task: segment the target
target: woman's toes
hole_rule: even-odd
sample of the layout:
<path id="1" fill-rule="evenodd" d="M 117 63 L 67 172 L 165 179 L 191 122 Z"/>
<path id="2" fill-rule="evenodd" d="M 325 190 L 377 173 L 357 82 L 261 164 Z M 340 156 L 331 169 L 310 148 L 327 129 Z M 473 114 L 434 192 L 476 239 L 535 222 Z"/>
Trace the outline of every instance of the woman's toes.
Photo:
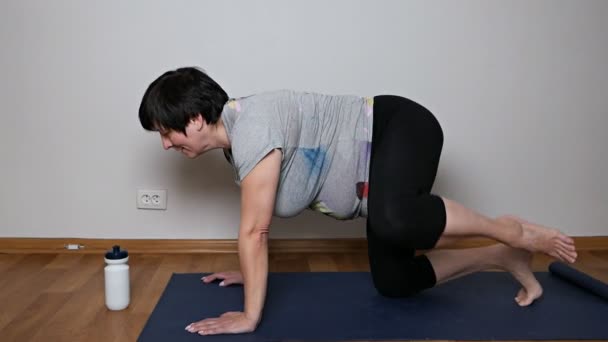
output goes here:
<path id="1" fill-rule="evenodd" d="M 576 252 L 568 251 L 564 249 L 560 248 L 559 247 L 558 251 L 561 260 L 564 261 L 571 263 L 574 263 L 576 260 L 576 256 L 577 256 Z"/>
<path id="2" fill-rule="evenodd" d="M 557 243 L 558 246 L 564 249 L 569 251 L 573 251 L 573 253 L 576 249 L 574 245 L 566 243 L 560 240 L 558 240 Z"/>
<path id="3" fill-rule="evenodd" d="M 561 249 L 560 248 L 559 253 L 564 261 L 568 262 L 572 262 L 572 256 L 566 251 Z"/>
<path id="4" fill-rule="evenodd" d="M 531 287 L 529 291 L 524 288 L 520 289 L 515 299 L 518 305 L 524 307 L 524 306 L 528 306 L 531 304 L 538 298 L 542 295 L 542 289 L 539 285 L 537 289 L 537 287 Z"/>
<path id="5" fill-rule="evenodd" d="M 567 246 L 561 246 L 562 245 L 558 246 L 558 248 L 561 252 L 569 257 L 569 259 L 575 259 L 577 256 L 577 252 L 573 249 Z"/>
<path id="6" fill-rule="evenodd" d="M 515 299 L 515 300 L 519 306 L 525 306 L 529 305 L 532 301 L 529 297 L 527 292 L 526 290 L 522 288 L 518 293 Z"/>
<path id="7" fill-rule="evenodd" d="M 558 249 L 555 249 L 549 253 L 549 255 L 559 260 L 560 261 L 566 261 L 564 255 L 563 257 L 563 253 Z"/>
<path id="8" fill-rule="evenodd" d="M 560 233 L 558 236 L 560 241 L 564 242 L 565 243 L 570 245 L 574 245 L 574 239 L 564 234 Z"/>
<path id="9" fill-rule="evenodd" d="M 526 296 L 524 299 L 519 301 L 518 304 L 523 307 L 528 306 L 535 300 L 529 296 Z"/>

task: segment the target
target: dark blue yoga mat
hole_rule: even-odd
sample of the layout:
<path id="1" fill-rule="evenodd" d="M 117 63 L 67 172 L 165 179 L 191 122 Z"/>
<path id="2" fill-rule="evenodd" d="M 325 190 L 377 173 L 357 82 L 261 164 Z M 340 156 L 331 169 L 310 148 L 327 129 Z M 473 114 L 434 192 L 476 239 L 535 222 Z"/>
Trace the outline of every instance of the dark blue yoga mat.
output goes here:
<path id="1" fill-rule="evenodd" d="M 204 284 L 199 280 L 204 274 L 174 274 L 139 337 L 138 342 L 180 341 L 285 341 L 289 340 L 314 341 L 436 339 L 477 340 L 521 340 L 608 339 L 608 302 L 550 273 L 536 273 L 544 289 L 544 296 L 532 305 L 524 308 L 517 306 L 513 299 L 520 287 L 509 274 L 501 272 L 481 272 L 448 282 L 410 298 L 392 299 L 380 296 L 374 288 L 369 273 L 351 272 L 322 273 L 269 273 L 267 298 L 263 320 L 256 331 L 252 334 L 201 336 L 183 330 L 189 323 L 210 317 L 215 317 L 227 311 L 243 311 L 243 286 L 218 287 L 218 283 Z"/>
<path id="2" fill-rule="evenodd" d="M 549 267 L 549 271 L 553 274 L 577 286 L 586 291 L 594 294 L 608 301 L 608 285 L 599 280 L 592 277 L 584 273 L 561 262 L 553 262 Z"/>

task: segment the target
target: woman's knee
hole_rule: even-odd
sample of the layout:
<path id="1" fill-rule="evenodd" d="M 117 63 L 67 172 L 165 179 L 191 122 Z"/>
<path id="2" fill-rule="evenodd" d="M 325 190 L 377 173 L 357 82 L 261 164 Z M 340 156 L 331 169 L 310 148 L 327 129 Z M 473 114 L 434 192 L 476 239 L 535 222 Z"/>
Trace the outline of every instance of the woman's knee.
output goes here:
<path id="1" fill-rule="evenodd" d="M 385 205 L 381 208 L 377 208 L 374 215 L 370 217 L 370 224 L 373 228 L 374 234 L 378 239 L 407 248 L 420 249 L 432 249 L 445 227 L 445 209 L 441 198 L 434 195 L 426 194 L 414 198 L 385 201 Z"/>
<path id="2" fill-rule="evenodd" d="M 395 298 L 402 298 L 415 295 L 426 289 L 433 287 L 436 283 L 436 277 L 431 262 L 423 255 L 419 255 L 396 267 L 396 265 L 391 263 L 391 267 L 386 267 L 386 265 L 376 265 L 377 267 L 372 267 L 372 277 L 374 285 L 379 294 L 386 297 Z"/>
<path id="3" fill-rule="evenodd" d="M 417 199 L 407 199 L 391 201 L 386 201 L 384 206 L 380 209 L 380 215 L 376 215 L 371 218 L 370 222 L 374 230 L 375 235 L 382 240 L 406 247 L 414 248 L 414 246 L 407 246 L 411 243 L 416 240 L 416 237 L 420 230 L 420 226 L 424 226 L 424 220 L 421 216 L 420 204 Z"/>
<path id="4" fill-rule="evenodd" d="M 402 298 L 411 297 L 423 290 L 416 288 L 412 282 L 397 283 L 393 281 L 378 281 L 374 280 L 374 285 L 376 289 L 379 294 L 385 297 L 392 298 Z"/>

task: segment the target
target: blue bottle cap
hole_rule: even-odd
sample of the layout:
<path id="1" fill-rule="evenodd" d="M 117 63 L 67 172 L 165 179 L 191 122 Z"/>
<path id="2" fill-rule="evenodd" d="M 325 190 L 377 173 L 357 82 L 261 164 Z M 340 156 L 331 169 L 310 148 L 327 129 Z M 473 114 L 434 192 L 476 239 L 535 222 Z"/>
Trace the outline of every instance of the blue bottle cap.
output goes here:
<path id="1" fill-rule="evenodd" d="M 128 257 L 128 251 L 126 250 L 121 250 L 119 245 L 115 245 L 112 250 L 107 252 L 105 258 L 111 260 L 116 260 L 123 259 L 127 257 Z"/>

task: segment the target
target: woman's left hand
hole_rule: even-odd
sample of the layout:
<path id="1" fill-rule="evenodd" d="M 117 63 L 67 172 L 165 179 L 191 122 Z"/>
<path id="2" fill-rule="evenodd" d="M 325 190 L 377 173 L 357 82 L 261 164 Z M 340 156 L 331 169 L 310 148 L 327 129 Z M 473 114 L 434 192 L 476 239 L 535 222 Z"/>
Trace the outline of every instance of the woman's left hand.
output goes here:
<path id="1" fill-rule="evenodd" d="M 227 312 L 216 318 L 210 318 L 202 320 L 198 322 L 192 323 L 186 327 L 186 330 L 192 333 L 197 333 L 201 335 L 230 334 L 246 333 L 253 332 L 257 326 L 257 322 L 254 320 L 246 316 L 244 312 Z"/>

